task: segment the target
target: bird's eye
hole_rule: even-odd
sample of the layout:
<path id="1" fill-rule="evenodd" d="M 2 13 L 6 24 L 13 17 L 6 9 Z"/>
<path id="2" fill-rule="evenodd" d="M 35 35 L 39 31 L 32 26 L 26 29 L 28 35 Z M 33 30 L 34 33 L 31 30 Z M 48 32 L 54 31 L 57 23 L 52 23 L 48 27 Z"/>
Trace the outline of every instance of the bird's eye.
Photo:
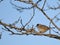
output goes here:
<path id="1" fill-rule="evenodd" d="M 39 26 L 39 24 L 36 25 Z"/>

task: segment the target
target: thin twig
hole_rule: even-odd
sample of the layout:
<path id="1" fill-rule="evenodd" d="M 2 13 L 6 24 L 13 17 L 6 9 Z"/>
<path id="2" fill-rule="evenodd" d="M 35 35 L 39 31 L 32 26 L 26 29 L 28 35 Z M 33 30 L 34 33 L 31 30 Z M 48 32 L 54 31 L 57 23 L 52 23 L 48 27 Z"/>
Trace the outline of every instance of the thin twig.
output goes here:
<path id="1" fill-rule="evenodd" d="M 0 40 L 2 36 L 2 32 L 0 32 Z"/>
<path id="2" fill-rule="evenodd" d="M 51 9 L 55 10 L 60 9 L 60 5 L 57 1 L 58 6 L 57 7 L 53 6 L 55 7 L 52 7 L 48 5 L 48 8 Z"/>
<path id="3" fill-rule="evenodd" d="M 11 0 L 10 3 L 14 6 L 16 6 L 14 7 L 18 10 L 19 8 L 19 10 L 26 9 L 32 9 L 33 7 L 34 6 L 28 7 L 22 7 L 18 6 L 13 3 L 12 2 Z M 22 2 L 24 2 L 23 0 Z"/>
<path id="4" fill-rule="evenodd" d="M 42 9 L 43 9 L 46 3 L 46 0 L 45 0 L 43 4 Z"/>
<path id="5" fill-rule="evenodd" d="M 28 25 L 31 21 L 33 18 L 35 14 L 35 9 L 33 7 L 33 15 L 30 19 L 25 25 L 24 27 Z"/>
<path id="6" fill-rule="evenodd" d="M 2 23 L 4 22 L 0 21 L 0 25 L 9 27 L 9 28 L 21 31 L 22 30 L 24 30 L 24 28 L 19 28 L 10 24 Z"/>
<path id="7" fill-rule="evenodd" d="M 41 9 L 37 6 L 36 5 L 37 9 L 39 9 L 44 15 L 44 17 L 45 15 L 47 19 L 50 20 L 53 25 L 60 31 L 60 29 L 53 21 L 44 11 L 44 10 Z"/>
<path id="8" fill-rule="evenodd" d="M 27 4 L 31 4 L 33 2 L 31 1 L 27 0 L 29 1 L 25 0 L 14 0 L 17 1 L 22 2 Z"/>
<path id="9" fill-rule="evenodd" d="M 22 26 L 23 28 L 24 26 L 22 22 L 22 20 L 21 18 L 20 22 Z"/>
<path id="10" fill-rule="evenodd" d="M 9 28 L 5 26 L 3 27 L 7 29 L 6 31 L 8 31 L 12 33 L 13 34 L 15 33 L 9 29 Z M 6 29 L 4 29 L 4 30 L 5 30 Z"/>
<path id="11" fill-rule="evenodd" d="M 59 13 L 55 15 L 52 19 L 53 21 L 60 13 L 59 11 Z"/>
<path id="12" fill-rule="evenodd" d="M 3 0 L 0 0 L 1 3 Z"/>
<path id="13" fill-rule="evenodd" d="M 57 16 L 60 14 L 59 12 L 58 14 L 54 16 L 51 20 L 54 20 L 56 17 Z M 51 26 L 51 22 L 50 20 L 49 27 Z M 51 30 L 49 30 L 49 34 L 51 34 Z M 60 34 L 53 30 L 54 32 L 60 35 Z"/>
<path id="14" fill-rule="evenodd" d="M 37 4 L 41 1 L 43 0 L 39 0 L 35 3 Z"/>
<path id="15" fill-rule="evenodd" d="M 60 13 L 60 11 L 58 14 L 54 16 L 51 20 L 54 20 Z M 49 27 L 51 26 L 51 22 L 50 20 Z"/>
<path id="16" fill-rule="evenodd" d="M 54 30 L 53 31 L 59 35 L 60 35 L 60 33 Z"/>
<path id="17" fill-rule="evenodd" d="M 19 19 L 13 23 L 12 24 L 12 25 L 16 25 L 20 20 L 20 16 Z"/>

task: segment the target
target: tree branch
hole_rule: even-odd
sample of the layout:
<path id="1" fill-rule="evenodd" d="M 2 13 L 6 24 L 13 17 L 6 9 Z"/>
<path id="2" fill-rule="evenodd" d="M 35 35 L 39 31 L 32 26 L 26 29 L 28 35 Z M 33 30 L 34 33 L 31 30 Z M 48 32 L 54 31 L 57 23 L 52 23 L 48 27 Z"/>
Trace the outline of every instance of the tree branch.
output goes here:
<path id="1" fill-rule="evenodd" d="M 35 9 L 33 7 L 33 15 L 30 19 L 25 25 L 24 27 L 28 25 L 31 21 L 33 18 L 35 14 Z"/>
<path id="2" fill-rule="evenodd" d="M 48 15 L 41 9 L 37 6 L 37 10 L 38 8 L 44 15 L 44 17 L 45 15 L 47 19 L 50 20 L 53 25 L 60 31 L 60 28 L 54 23 L 50 17 L 48 17 Z"/>
<path id="3" fill-rule="evenodd" d="M 0 21 L 0 25 L 9 27 L 9 28 L 21 31 L 25 29 L 23 28 L 19 28 L 10 24 L 7 24 Z"/>
<path id="4" fill-rule="evenodd" d="M 0 40 L 2 36 L 2 32 L 0 32 Z"/>
<path id="5" fill-rule="evenodd" d="M 46 0 L 45 0 L 43 5 L 42 8 L 43 9 L 46 3 Z"/>
<path id="6" fill-rule="evenodd" d="M 43 0 L 39 0 L 35 3 L 37 4 L 41 1 Z"/>
<path id="7" fill-rule="evenodd" d="M 0 4 L 2 1 L 4 0 L 0 0 Z"/>

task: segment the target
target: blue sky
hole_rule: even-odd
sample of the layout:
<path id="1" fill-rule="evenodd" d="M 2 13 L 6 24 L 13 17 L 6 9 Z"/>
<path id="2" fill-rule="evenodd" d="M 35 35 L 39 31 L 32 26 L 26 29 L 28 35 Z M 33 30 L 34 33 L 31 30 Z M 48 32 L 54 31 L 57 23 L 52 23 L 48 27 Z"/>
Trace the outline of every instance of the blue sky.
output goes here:
<path id="1" fill-rule="evenodd" d="M 60 40 L 55 39 L 43 36 L 38 36 L 30 35 L 26 36 L 28 35 L 9 35 L 10 33 L 2 30 L 1 27 L 2 27 L 0 24 L 0 32 L 4 33 L 2 35 L 2 39 L 0 39 L 0 45 L 60 45 Z M 24 24 L 31 18 L 28 18 L 32 16 L 32 9 L 30 10 L 23 10 L 23 12 L 21 12 L 21 13 L 14 8 L 14 6 L 13 6 L 8 2 L 11 0 L 4 0 L 4 1 L 0 3 L 0 19 L 2 19 L 2 21 L 9 24 L 14 22 L 15 21 L 21 16 L 22 20 L 23 20 L 23 24 Z M 35 15 L 33 19 L 30 23 L 29 25 L 32 26 L 30 25 L 34 25 L 34 26 L 38 23 L 40 23 L 48 26 L 49 24 L 49 20 L 37 9 L 35 9 Z M 53 18 L 55 14 L 58 14 L 56 13 L 60 12 L 59 10 L 54 11 L 56 10 L 51 11 L 53 10 L 48 10 L 50 11 L 46 11 L 46 12 L 50 18 Z M 51 0 L 53 1 L 49 0 L 47 1 L 47 5 L 48 4 L 51 6 L 58 6 L 56 2 L 59 2 L 56 0 Z M 24 5 L 19 2 L 12 2 L 17 5 L 21 6 Z M 41 2 L 37 5 L 42 5 L 43 2 Z M 56 24 L 59 26 L 59 23 Z M 17 26 L 20 26 L 18 23 Z M 45 8 L 47 6 L 46 4 Z M 34 0 L 34 1 L 35 1 L 36 0 Z M 53 31 L 53 33 L 54 33 L 54 32 Z"/>

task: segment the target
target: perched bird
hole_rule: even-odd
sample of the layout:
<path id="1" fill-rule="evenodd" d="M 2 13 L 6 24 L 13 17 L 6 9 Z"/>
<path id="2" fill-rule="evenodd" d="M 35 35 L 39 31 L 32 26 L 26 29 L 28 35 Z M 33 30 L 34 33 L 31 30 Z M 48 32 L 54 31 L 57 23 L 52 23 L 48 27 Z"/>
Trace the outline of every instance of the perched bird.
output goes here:
<path id="1" fill-rule="evenodd" d="M 52 29 L 47 26 L 41 24 L 37 24 L 36 26 L 38 29 L 40 33 L 44 33 L 49 30 Z"/>

